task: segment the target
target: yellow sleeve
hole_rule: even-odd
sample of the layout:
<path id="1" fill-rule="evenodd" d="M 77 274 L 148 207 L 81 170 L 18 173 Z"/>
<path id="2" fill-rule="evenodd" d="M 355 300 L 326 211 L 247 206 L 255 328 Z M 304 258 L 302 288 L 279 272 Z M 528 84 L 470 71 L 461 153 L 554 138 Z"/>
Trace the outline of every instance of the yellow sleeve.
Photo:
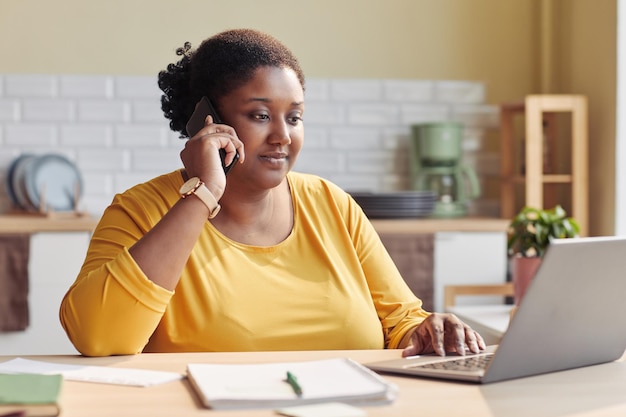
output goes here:
<path id="1" fill-rule="evenodd" d="M 77 278 L 64 297 L 60 307 L 60 321 L 68 336 L 78 351 L 86 356 L 100 356 L 122 354 L 135 354 L 142 351 L 162 317 L 173 293 L 155 284 L 146 277 L 130 255 L 128 249 L 157 222 L 168 209 L 168 202 L 156 206 L 146 203 L 143 207 L 153 207 L 154 212 L 145 212 L 138 199 L 123 195 L 118 195 L 104 213 L 92 237 L 85 261 Z"/>
<path id="2" fill-rule="evenodd" d="M 398 348 L 400 342 L 407 332 L 424 321 L 431 313 L 426 311 L 422 308 L 422 301 L 410 290 L 383 244 L 372 224 L 355 201 L 348 195 L 342 198 L 346 202 L 346 221 L 356 249 L 369 287 L 370 293 L 382 326 L 385 339 L 385 348 Z M 341 196 L 336 195 L 337 200 L 342 200 Z M 346 194 L 341 190 L 337 192 Z"/>

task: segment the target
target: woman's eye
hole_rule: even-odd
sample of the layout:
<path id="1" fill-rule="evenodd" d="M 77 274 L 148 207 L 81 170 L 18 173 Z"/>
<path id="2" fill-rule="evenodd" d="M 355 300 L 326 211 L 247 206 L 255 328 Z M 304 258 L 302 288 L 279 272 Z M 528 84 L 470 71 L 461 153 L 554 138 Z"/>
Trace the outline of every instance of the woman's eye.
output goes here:
<path id="1" fill-rule="evenodd" d="M 269 119 L 269 115 L 265 114 L 253 114 L 252 117 L 253 119 L 258 120 L 265 120 Z"/>
<path id="2" fill-rule="evenodd" d="M 297 124 L 303 120 L 301 116 L 290 116 L 288 119 L 289 123 L 294 124 L 294 125 Z"/>

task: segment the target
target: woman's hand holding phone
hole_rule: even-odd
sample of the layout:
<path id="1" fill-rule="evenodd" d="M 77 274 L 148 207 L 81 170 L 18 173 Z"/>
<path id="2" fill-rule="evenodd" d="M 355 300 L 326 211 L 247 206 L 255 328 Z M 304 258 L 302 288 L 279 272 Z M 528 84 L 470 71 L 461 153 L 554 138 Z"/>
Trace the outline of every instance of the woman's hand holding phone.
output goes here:
<path id="1" fill-rule="evenodd" d="M 226 181 L 225 176 L 238 160 L 243 161 L 243 144 L 232 127 L 220 123 L 219 117 L 205 96 L 197 105 L 195 110 L 186 127 L 190 138 L 181 152 L 181 159 L 189 176 L 197 176 L 202 179 L 218 199 L 223 193 Z"/>
<path id="2" fill-rule="evenodd" d="M 187 133 L 191 139 L 195 135 L 206 125 L 207 116 L 211 115 L 214 123 L 219 124 L 223 124 L 217 112 L 209 99 L 205 95 L 197 104 L 195 109 L 186 126 Z M 235 148 L 235 155 L 229 158 L 227 152 L 224 148 L 220 148 L 220 155 L 225 174 L 228 174 L 229 170 L 233 167 L 233 165 L 239 158 L 239 154 Z"/>

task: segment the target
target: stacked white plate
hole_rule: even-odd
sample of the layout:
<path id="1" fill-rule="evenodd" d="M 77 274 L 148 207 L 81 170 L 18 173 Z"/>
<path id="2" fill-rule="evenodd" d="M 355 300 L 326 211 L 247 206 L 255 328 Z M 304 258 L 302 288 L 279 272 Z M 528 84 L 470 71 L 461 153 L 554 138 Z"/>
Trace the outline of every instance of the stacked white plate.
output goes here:
<path id="1" fill-rule="evenodd" d="M 437 197 L 435 191 L 402 191 L 398 192 L 386 193 L 352 192 L 350 194 L 361 207 L 365 213 L 369 218 L 417 218 L 430 216 L 434 208 Z"/>
<path id="2" fill-rule="evenodd" d="M 54 154 L 22 154 L 13 161 L 9 167 L 6 177 L 6 187 L 10 200 L 16 208 L 27 211 L 72 211 L 76 209 L 76 204 L 82 194 L 83 185 L 82 178 L 78 169 L 72 162 L 62 155 Z"/>

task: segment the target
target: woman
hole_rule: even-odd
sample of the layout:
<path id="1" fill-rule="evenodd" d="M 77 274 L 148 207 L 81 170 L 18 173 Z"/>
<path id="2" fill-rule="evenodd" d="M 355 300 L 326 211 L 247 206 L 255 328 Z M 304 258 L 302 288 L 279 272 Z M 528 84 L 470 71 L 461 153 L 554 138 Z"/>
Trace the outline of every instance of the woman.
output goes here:
<path id="1" fill-rule="evenodd" d="M 204 96 L 210 98 L 223 122 L 207 115 L 202 128 L 187 141 L 180 155 L 184 168 L 136 186 L 114 198 L 95 231 L 83 267 L 61 304 L 61 323 L 77 349 L 87 356 L 154 352 L 406 348 L 403 354 L 455 351 L 463 355 L 467 346 L 474 353 L 485 347 L 479 335 L 452 315 L 427 313 L 407 287 L 366 216 L 350 196 L 331 183 L 318 177 L 290 172 L 303 145 L 304 75 L 292 52 L 274 38 L 253 30 L 229 30 L 206 40 L 193 52 L 187 44 L 176 52 L 182 57 L 159 74 L 159 86 L 163 90 L 162 107 L 172 129 L 187 137 L 186 124 Z M 224 151 L 224 165 L 234 164 L 226 177 L 219 151 Z"/>

